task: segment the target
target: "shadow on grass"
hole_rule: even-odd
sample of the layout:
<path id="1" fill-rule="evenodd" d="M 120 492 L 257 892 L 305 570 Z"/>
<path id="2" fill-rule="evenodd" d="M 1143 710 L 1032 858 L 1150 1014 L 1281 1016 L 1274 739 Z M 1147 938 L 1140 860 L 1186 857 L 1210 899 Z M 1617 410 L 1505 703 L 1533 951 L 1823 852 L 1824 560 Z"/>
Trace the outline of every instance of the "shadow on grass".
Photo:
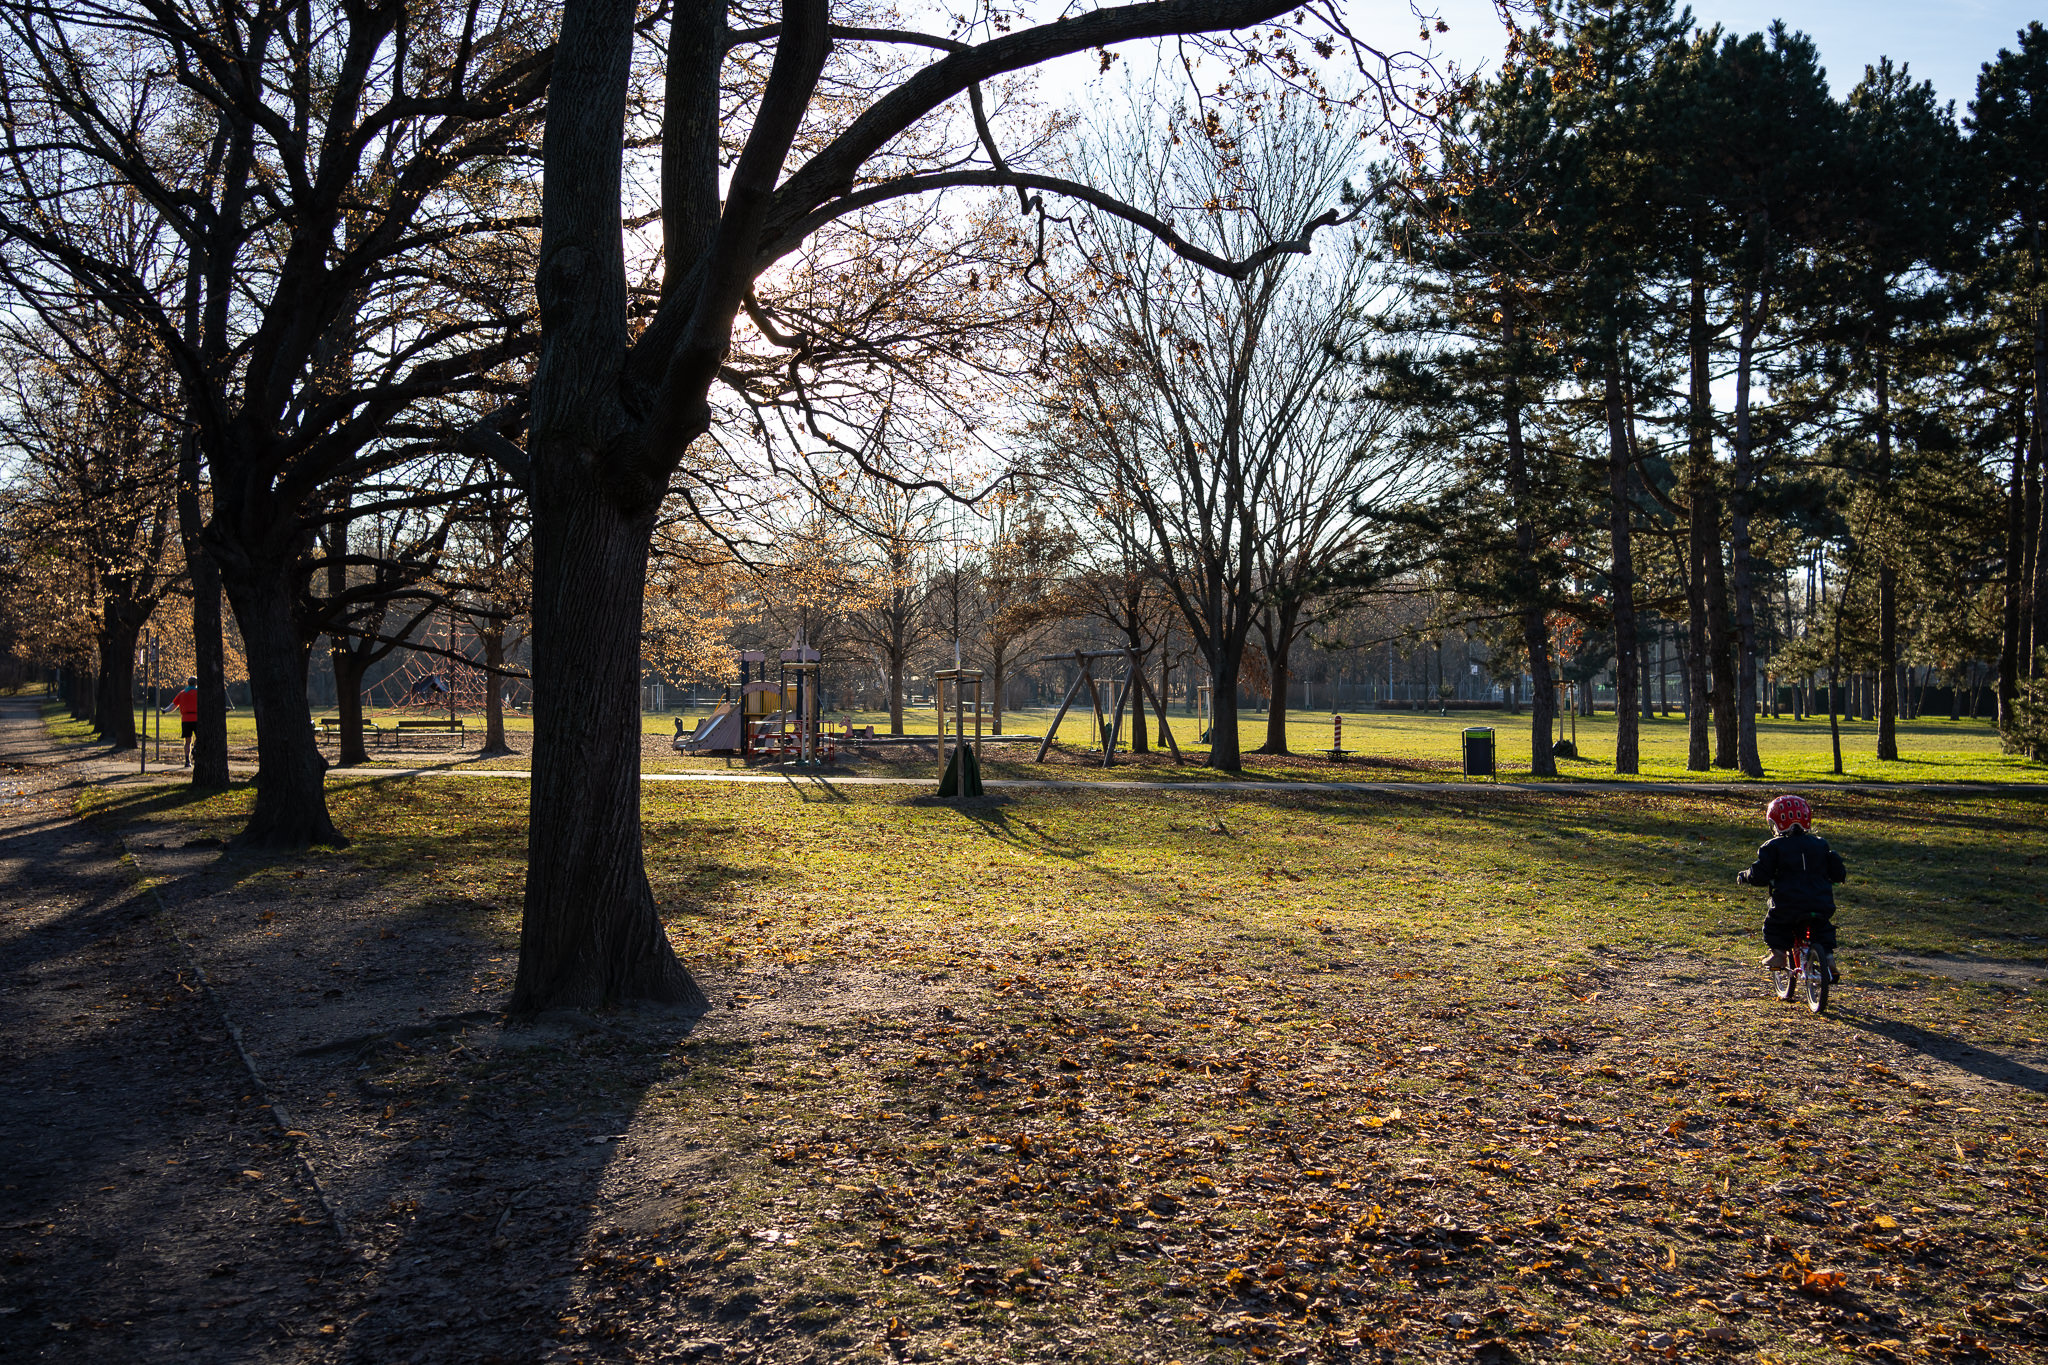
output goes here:
<path id="1" fill-rule="evenodd" d="M 1060 838 L 1020 814 L 1014 815 L 1004 808 L 1000 797 L 958 802 L 929 799 L 928 803 L 948 808 L 980 829 L 983 835 L 1024 853 L 1078 862 L 1096 852 L 1096 848 Z"/>
<path id="2" fill-rule="evenodd" d="M 2021 1088 L 2048 1095 L 2048 1072 L 1950 1036 L 1900 1020 L 1853 1008 L 1845 1009 L 1838 1007 L 1832 1013 L 1839 1022 L 1878 1035 L 1984 1079 Z"/>

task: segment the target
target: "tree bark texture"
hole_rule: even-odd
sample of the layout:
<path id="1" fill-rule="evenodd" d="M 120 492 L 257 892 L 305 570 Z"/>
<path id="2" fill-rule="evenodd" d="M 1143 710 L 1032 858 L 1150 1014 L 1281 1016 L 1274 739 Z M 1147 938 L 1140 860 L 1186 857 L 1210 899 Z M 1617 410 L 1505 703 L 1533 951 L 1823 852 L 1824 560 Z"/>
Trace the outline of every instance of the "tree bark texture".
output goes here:
<path id="1" fill-rule="evenodd" d="M 242 848 L 291 849 L 315 844 L 344 845 L 326 807 L 324 784 L 326 764 L 315 742 L 305 688 L 305 654 L 291 600 L 291 565 L 248 560 L 231 572 L 223 566 L 222 581 L 240 626 L 249 669 L 258 738 L 259 766 L 256 797 L 249 823 L 232 843 Z"/>
<path id="2" fill-rule="evenodd" d="M 2048 647 L 2048 497 L 2042 481 L 2048 477 L 2048 303 L 2035 308 L 2033 336 L 2031 414 L 2029 426 L 2030 470 L 2029 488 L 2032 520 L 2031 554 L 2032 560 L 2030 638 L 2025 667 L 2029 677 L 2040 677 L 2045 666 L 2040 652 Z M 2038 225 L 2034 231 L 2036 278 L 2040 278 L 2040 236 Z"/>
<path id="3" fill-rule="evenodd" d="M 1271 687 L 1271 702 L 1267 716 L 1267 731 L 1264 743 L 1257 752 L 1276 755 L 1290 755 L 1287 727 L 1290 713 L 1290 687 L 1292 676 L 1289 664 L 1292 645 L 1299 630 L 1300 602 L 1289 601 L 1274 609 L 1272 630 L 1266 636 Z"/>
<path id="4" fill-rule="evenodd" d="M 485 733 L 480 756 L 502 755 L 512 752 L 506 741 L 504 707 L 504 681 L 500 672 L 505 662 L 504 636 L 505 630 L 502 618 L 490 618 L 478 626 L 478 635 L 483 648 L 486 671 Z"/>
<path id="5" fill-rule="evenodd" d="M 1734 616 L 1730 601 L 1727 567 L 1718 532 L 1708 543 L 1705 563 L 1709 656 L 1710 702 L 1713 715 L 1714 752 L 1712 765 L 1719 768 L 1737 768 L 1736 667 L 1737 643 Z M 1718 488 L 1713 497 L 1716 524 L 1720 521 L 1721 501 Z"/>
<path id="6" fill-rule="evenodd" d="M 224 620 L 221 580 L 216 564 L 198 541 L 196 531 L 187 541 L 187 564 L 191 582 L 193 627 L 198 699 L 197 731 L 192 750 L 192 786 L 217 791 L 231 784 L 226 737 L 226 716 Z"/>
<path id="7" fill-rule="evenodd" d="M 96 642 L 99 667 L 94 681 L 93 724 L 98 738 L 110 742 L 116 751 L 132 750 L 138 745 L 135 666 L 140 627 L 128 605 L 109 597 L 104 600 Z M 161 704 L 152 698 L 152 705 Z"/>
<path id="8" fill-rule="evenodd" d="M 654 521 L 651 511 L 625 515 L 589 485 L 566 479 L 534 502 L 533 754 L 527 879 L 518 974 L 510 1009 L 517 1015 L 557 1007 L 598 1008 L 633 999 L 700 1008 L 705 999 L 670 947 L 644 869 L 640 807 L 639 643 L 645 567 Z"/>
<path id="9" fill-rule="evenodd" d="M 1735 713 L 1738 767 L 1751 778 L 1763 777 L 1757 738 L 1757 633 L 1751 549 L 1750 505 L 1754 479 L 1753 430 L 1751 408 L 1751 379 L 1755 339 L 1763 324 L 1761 301 L 1743 300 L 1736 378 L 1736 402 L 1730 537 L 1735 615 Z"/>
<path id="10" fill-rule="evenodd" d="M 1616 741 L 1615 770 L 1619 775 L 1639 772 L 1639 722 L 1633 704 L 1637 686 L 1637 639 L 1628 482 L 1631 463 L 1622 391 L 1619 347 L 1620 337 L 1611 337 L 1605 375 L 1605 405 L 1610 446 L 1608 468 L 1610 555 L 1610 589 L 1615 637 Z"/>
<path id="11" fill-rule="evenodd" d="M 1877 576 L 1879 653 L 1877 758 L 1882 761 L 1896 761 L 1899 757 L 1897 730 L 1900 706 L 1898 683 L 1900 673 L 1897 610 L 1897 572 L 1888 551 L 1881 545 Z M 1880 498 L 1888 500 L 1892 478 L 1892 432 L 1889 417 L 1889 378 L 1887 366 L 1880 360 L 1876 374 L 1877 440 Z"/>
<path id="12" fill-rule="evenodd" d="M 1510 397 L 1504 414 L 1509 490 L 1517 511 L 1515 530 L 1516 552 L 1522 577 L 1520 623 L 1532 681 L 1530 729 L 1532 776 L 1555 777 L 1558 773 L 1552 748 L 1556 711 L 1556 697 L 1551 667 L 1549 626 L 1536 574 L 1535 527 L 1529 504 L 1532 494 L 1520 404 Z"/>
<path id="13" fill-rule="evenodd" d="M 1239 735 L 1238 691 L 1243 642 L 1239 640 L 1216 651 L 1208 659 L 1212 679 L 1211 698 L 1210 755 L 1206 766 L 1220 771 L 1241 772 L 1243 764 Z"/>
<path id="14" fill-rule="evenodd" d="M 1688 413 L 1688 445 L 1685 472 L 1688 542 L 1687 565 L 1687 646 L 1684 652 L 1688 733 L 1688 770 L 1704 771 L 1711 767 L 1708 602 L 1707 559 L 1718 553 L 1719 517 L 1712 458 L 1713 412 L 1711 357 L 1712 333 L 1707 316 L 1707 288 L 1703 270 L 1696 266 L 1691 278 L 1688 317 L 1689 384 Z"/>
<path id="15" fill-rule="evenodd" d="M 343 639 L 330 637 L 330 661 L 335 682 L 337 709 L 341 732 L 338 744 L 337 767 L 359 766 L 368 763 L 363 724 L 362 681 L 368 665 L 362 656 Z"/>

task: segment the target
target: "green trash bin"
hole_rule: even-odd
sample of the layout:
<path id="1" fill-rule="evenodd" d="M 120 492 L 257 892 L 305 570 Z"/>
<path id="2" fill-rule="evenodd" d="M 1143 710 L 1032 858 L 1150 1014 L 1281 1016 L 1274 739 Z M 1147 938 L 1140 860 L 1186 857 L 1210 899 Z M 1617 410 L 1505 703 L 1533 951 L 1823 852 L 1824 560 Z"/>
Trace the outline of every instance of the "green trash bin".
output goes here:
<path id="1" fill-rule="evenodd" d="M 1463 776 L 1497 779 L 1495 755 L 1495 730 L 1491 727 L 1468 727 L 1463 732 Z"/>

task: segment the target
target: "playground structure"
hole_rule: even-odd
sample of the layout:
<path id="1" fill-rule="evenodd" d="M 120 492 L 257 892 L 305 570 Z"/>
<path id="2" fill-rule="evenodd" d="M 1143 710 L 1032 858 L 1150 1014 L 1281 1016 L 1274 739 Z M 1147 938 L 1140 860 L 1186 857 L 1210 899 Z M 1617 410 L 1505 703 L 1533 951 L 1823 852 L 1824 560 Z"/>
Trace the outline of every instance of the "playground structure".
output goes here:
<path id="1" fill-rule="evenodd" d="M 836 736 L 826 735 L 821 724 L 820 653 L 799 638 L 777 656 L 778 678 L 769 680 L 766 651 L 742 651 L 737 657 L 740 678 L 736 688 L 729 686 L 718 707 L 686 734 L 682 718 L 676 720 L 672 747 L 680 754 L 737 754 L 749 761 L 758 755 L 802 766 L 820 766 L 837 761 Z"/>
<path id="2" fill-rule="evenodd" d="M 452 723 L 461 712 L 480 713 L 486 709 L 492 680 L 481 662 L 481 644 L 472 633 L 465 637 L 452 610 L 445 623 L 431 623 L 422 644 L 433 653 L 408 649 L 402 664 L 370 688 L 371 705 L 391 711 L 414 712 L 445 712 Z"/>
<path id="3" fill-rule="evenodd" d="M 1043 656 L 1038 662 L 1075 664 L 1077 671 L 1042 739 L 1034 761 L 1043 762 L 1073 701 L 1085 685 L 1088 690 L 1103 767 L 1112 766 L 1122 729 L 1126 707 L 1130 705 L 1134 722 L 1144 724 L 1143 703 L 1149 699 L 1161 723 L 1160 728 L 1176 764 L 1183 761 L 1168 720 L 1166 708 L 1145 674 L 1138 651 L 1128 649 L 1104 651 L 1076 651 L 1070 654 Z M 1124 677 L 1095 678 L 1096 661 L 1121 659 L 1124 664 Z M 1103 693 L 1106 688 L 1114 699 L 1106 708 Z M 1141 695 L 1133 705 L 1133 685 Z"/>
<path id="4" fill-rule="evenodd" d="M 982 736 L 982 670 L 957 666 L 934 675 L 940 715 L 939 742 L 942 776 L 937 795 L 941 798 L 980 797 L 984 792 L 980 771 L 980 752 Z M 953 738 L 951 759 L 947 758 L 945 703 L 948 683 L 951 687 L 953 703 Z M 970 704 L 974 718 L 973 747 L 967 745 L 966 718 Z M 971 703 L 966 699 L 970 687 L 973 695 Z"/>

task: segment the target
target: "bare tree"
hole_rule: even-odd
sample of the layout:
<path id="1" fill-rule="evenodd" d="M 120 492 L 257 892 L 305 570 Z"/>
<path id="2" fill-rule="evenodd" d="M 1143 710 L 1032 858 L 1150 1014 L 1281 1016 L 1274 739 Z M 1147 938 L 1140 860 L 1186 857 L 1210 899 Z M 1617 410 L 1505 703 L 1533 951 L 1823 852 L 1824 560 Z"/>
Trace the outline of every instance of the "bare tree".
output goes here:
<path id="1" fill-rule="evenodd" d="M 1276 80 L 1310 81 L 1317 57 L 1292 38 L 1294 6 L 1267 0 L 1175 0 L 1112 6 L 1029 25 L 993 13 L 948 35 L 903 31 L 878 12 L 835 24 L 825 0 L 782 0 L 777 22 L 735 32 L 726 5 L 675 6 L 670 12 L 658 130 L 662 274 L 644 327 L 629 326 L 633 300 L 621 220 L 638 6 L 629 0 L 569 0 L 562 12 L 543 149 L 546 173 L 537 292 L 543 330 L 527 448 L 479 435 L 508 467 L 529 476 L 535 521 L 535 745 L 529 867 L 514 1012 L 641 998 L 695 1004 L 702 995 L 674 957 L 645 879 L 638 812 L 637 639 L 649 543 L 664 499 L 692 446 L 714 429 L 713 388 L 759 382 L 729 365 L 738 317 L 753 303 L 763 274 L 823 230 L 878 206 L 956 189 L 983 188 L 1083 200 L 1122 212 L 1198 263 L 1241 275 L 1313 231 L 1321 214 L 1274 221 L 1250 259 L 1233 262 L 1186 239 L 1161 217 L 1082 182 L 1008 160 L 984 111 L 983 86 L 1046 61 L 1140 39 L 1262 28 L 1236 42 L 1230 65 L 1268 62 Z M 803 388 L 816 331 L 791 335 L 754 309 L 747 324 L 786 352 L 789 392 Z M 886 366 L 891 347 L 917 348 L 918 330 L 898 328 L 887 346 L 848 360 Z M 1334 54 L 1340 33 L 1300 12 L 1321 52 Z M 1019 233 L 1015 270 L 1031 269 L 1035 245 Z M 824 422 L 806 421 L 805 440 L 837 439 Z M 926 355 L 950 354 L 950 335 Z"/>
<path id="2" fill-rule="evenodd" d="M 485 0 L 445 7 L 321 0 L 115 0 L 71 7 L 9 0 L 0 5 L 0 97 L 9 112 L 0 153 L 0 268 L 17 301 L 60 325 L 57 282 L 143 329 L 178 378 L 211 493 L 203 541 L 236 614 L 249 659 L 263 778 L 243 843 L 288 846 L 335 839 L 302 683 L 303 650 L 293 599 L 298 564 L 330 507 L 334 482 L 367 479 L 447 440 L 445 398 L 502 391 L 501 364 L 533 347 L 527 306 L 506 309 L 497 271 L 531 225 L 529 178 L 509 173 L 527 153 L 553 61 L 553 7 L 534 0 Z M 166 248 L 138 261 L 105 250 L 74 211 L 112 180 L 161 219 Z"/>
<path id="3" fill-rule="evenodd" d="M 1273 322 L 1277 354 L 1294 353 L 1299 376 L 1284 392 L 1293 420 L 1274 424 L 1275 459 L 1258 510 L 1262 533 L 1257 550 L 1262 606 L 1255 619 L 1270 674 L 1271 697 L 1263 753 L 1286 754 L 1294 646 L 1327 614 L 1346 606 L 1375 575 L 1374 551 L 1386 528 L 1378 513 L 1420 491 L 1425 462 L 1395 436 L 1398 411 L 1367 391 L 1357 370 L 1344 359 L 1362 344 L 1380 288 L 1360 241 L 1353 239 L 1353 251 L 1302 266 Z"/>
<path id="4" fill-rule="evenodd" d="M 976 584 L 980 599 L 981 638 L 977 655 L 988 665 L 993 734 L 1001 735 L 1008 688 L 1020 660 L 1053 624 L 1072 613 L 1072 604 L 1062 587 L 1065 573 L 1077 549 L 1078 537 L 1051 515 L 1043 500 L 1028 489 L 1010 490 L 989 500 L 986 509 L 988 538 Z"/>
<path id="5" fill-rule="evenodd" d="M 161 602 L 184 585 L 176 517 L 176 448 L 161 406 L 166 387 L 161 367 L 140 329 L 99 315 L 101 325 L 75 328 L 67 337 L 31 324 L 18 328 L 0 355 L 7 362 L 6 397 L 0 404 L 0 440 L 17 455 L 16 481 L 7 494 L 6 521 L 9 536 L 76 573 L 91 620 L 93 692 L 90 715 L 96 733 L 119 750 L 136 747 L 135 664 L 139 635 Z"/>
<path id="6" fill-rule="evenodd" d="M 1328 270 L 1362 282 L 1363 261 L 1341 237 L 1330 238 L 1337 265 L 1304 270 L 1293 256 L 1273 257 L 1236 276 L 1195 269 L 1122 218 L 1095 215 L 1094 294 L 1066 348 L 1063 383 L 1040 443 L 1056 448 L 1057 477 L 1106 525 L 1128 518 L 1144 524 L 1130 544 L 1172 600 L 1208 666 L 1215 694 L 1210 766 L 1241 769 L 1236 701 L 1246 641 L 1270 603 L 1268 573 L 1291 574 L 1306 544 L 1325 550 L 1348 542 L 1328 534 L 1356 480 L 1352 455 L 1339 456 L 1340 485 L 1317 482 L 1331 467 L 1317 443 L 1345 418 L 1323 404 L 1343 367 L 1342 348 L 1358 325 L 1356 288 L 1333 309 L 1317 295 Z M 1181 110 L 1158 132 L 1140 116 L 1102 133 L 1078 155 L 1086 168 L 1130 197 L 1209 205 L 1200 226 L 1222 253 L 1243 254 L 1267 236 L 1267 224 L 1300 221 L 1341 195 L 1356 154 L 1356 124 L 1284 101 L 1256 123 L 1190 126 Z M 1292 644 L 1301 602 L 1288 598 L 1289 620 L 1274 639 Z M 1300 500 L 1339 499 L 1300 520 Z M 1292 518 L 1289 539 L 1275 542 L 1276 516 Z"/>
<path id="7" fill-rule="evenodd" d="M 937 626 L 929 605 L 939 580 L 934 558 L 940 533 L 936 522 L 939 500 L 930 494 L 901 489 L 885 481 L 867 481 L 870 496 L 850 504 L 842 499 L 841 514 L 854 531 L 863 552 L 866 587 L 844 616 L 849 639 L 867 648 L 877 660 L 885 693 L 891 735 L 904 734 L 904 684 L 911 659 Z"/>

